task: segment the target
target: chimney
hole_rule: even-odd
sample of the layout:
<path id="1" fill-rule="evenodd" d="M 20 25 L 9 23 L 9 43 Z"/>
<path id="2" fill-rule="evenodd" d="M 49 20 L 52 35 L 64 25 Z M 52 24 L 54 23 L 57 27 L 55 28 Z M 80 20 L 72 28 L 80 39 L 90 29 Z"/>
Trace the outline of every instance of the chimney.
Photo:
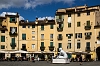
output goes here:
<path id="1" fill-rule="evenodd" d="M 37 23 L 38 22 L 38 18 L 36 18 Z"/>
<path id="2" fill-rule="evenodd" d="M 38 18 L 36 18 L 35 23 L 36 24 L 38 24 Z"/>
<path id="3" fill-rule="evenodd" d="M 25 21 L 28 23 L 28 20 Z"/>

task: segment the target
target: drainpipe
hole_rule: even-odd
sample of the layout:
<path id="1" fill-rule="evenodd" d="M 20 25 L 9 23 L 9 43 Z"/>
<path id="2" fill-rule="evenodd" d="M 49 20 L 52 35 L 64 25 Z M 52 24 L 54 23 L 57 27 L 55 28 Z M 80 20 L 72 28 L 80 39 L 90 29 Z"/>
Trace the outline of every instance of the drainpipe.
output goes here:
<path id="1" fill-rule="evenodd" d="M 74 53 L 75 51 L 75 12 L 74 14 Z"/>

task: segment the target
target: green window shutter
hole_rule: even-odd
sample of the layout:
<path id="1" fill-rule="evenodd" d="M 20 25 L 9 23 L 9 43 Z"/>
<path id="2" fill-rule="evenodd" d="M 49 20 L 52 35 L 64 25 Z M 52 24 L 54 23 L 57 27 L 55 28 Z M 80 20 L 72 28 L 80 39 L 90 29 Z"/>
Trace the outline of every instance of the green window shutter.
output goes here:
<path id="1" fill-rule="evenodd" d="M 90 42 L 87 42 L 86 45 L 86 47 L 90 47 Z"/>
<path id="2" fill-rule="evenodd" d="M 71 27 L 71 23 L 68 23 L 68 27 Z"/>
<path id="3" fill-rule="evenodd" d="M 53 25 L 51 23 L 50 28 L 51 29 L 53 29 Z"/>
<path id="4" fill-rule="evenodd" d="M 59 43 L 58 46 L 60 48 L 62 48 L 62 43 Z"/>
<path id="5" fill-rule="evenodd" d="M 53 42 L 50 42 L 50 46 L 53 46 Z"/>
<path id="6" fill-rule="evenodd" d="M 44 30 L 44 25 L 41 25 L 41 30 Z"/>
<path id="7" fill-rule="evenodd" d="M 44 42 L 41 42 L 41 47 L 44 47 Z"/>
<path id="8" fill-rule="evenodd" d="M 77 27 L 80 27 L 80 22 L 77 22 Z"/>
<path id="9" fill-rule="evenodd" d="M 22 40 L 26 40 L 26 34 L 22 34 Z"/>
<path id="10" fill-rule="evenodd" d="M 90 21 L 87 21 L 87 26 L 90 26 Z"/>
<path id="11" fill-rule="evenodd" d="M 14 21 L 15 23 L 16 19 L 15 17 L 14 17 L 10 17 L 10 22 Z"/>
<path id="12" fill-rule="evenodd" d="M 15 43 L 15 38 L 12 38 L 12 43 Z"/>
<path id="13" fill-rule="evenodd" d="M 80 49 L 80 43 L 77 43 L 77 49 Z"/>
<path id="14" fill-rule="evenodd" d="M 5 49 L 5 45 L 1 45 L 1 49 Z"/>
<path id="15" fill-rule="evenodd" d="M 32 25 L 32 28 L 35 28 L 35 25 Z"/>
<path id="16" fill-rule="evenodd" d="M 5 36 L 1 36 L 1 42 L 5 42 Z"/>

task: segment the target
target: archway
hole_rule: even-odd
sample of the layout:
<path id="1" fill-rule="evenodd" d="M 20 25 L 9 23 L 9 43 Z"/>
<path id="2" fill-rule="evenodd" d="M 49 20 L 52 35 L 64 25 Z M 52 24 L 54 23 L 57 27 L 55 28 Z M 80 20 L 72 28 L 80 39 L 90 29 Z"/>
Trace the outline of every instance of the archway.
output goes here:
<path id="1" fill-rule="evenodd" d="M 100 46 L 96 48 L 96 52 L 98 60 L 100 61 Z"/>

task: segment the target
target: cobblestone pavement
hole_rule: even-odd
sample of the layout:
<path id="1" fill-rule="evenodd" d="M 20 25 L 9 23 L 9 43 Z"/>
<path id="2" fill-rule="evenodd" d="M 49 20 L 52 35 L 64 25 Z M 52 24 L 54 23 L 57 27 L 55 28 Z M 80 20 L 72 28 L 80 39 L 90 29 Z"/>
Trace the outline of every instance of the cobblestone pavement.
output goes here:
<path id="1" fill-rule="evenodd" d="M 82 65 L 79 64 L 81 63 L 77 62 L 72 62 L 69 64 L 53 64 L 49 62 L 43 61 L 30 62 L 28 61 L 21 61 L 23 62 L 19 61 L 20 62 L 16 61 L 15 62 L 13 61 L 11 62 L 10 60 L 9 62 L 5 61 L 3 62 L 2 60 L 0 63 L 0 66 L 96 66 L 100 66 L 100 61 L 92 62 L 83 62 Z"/>

